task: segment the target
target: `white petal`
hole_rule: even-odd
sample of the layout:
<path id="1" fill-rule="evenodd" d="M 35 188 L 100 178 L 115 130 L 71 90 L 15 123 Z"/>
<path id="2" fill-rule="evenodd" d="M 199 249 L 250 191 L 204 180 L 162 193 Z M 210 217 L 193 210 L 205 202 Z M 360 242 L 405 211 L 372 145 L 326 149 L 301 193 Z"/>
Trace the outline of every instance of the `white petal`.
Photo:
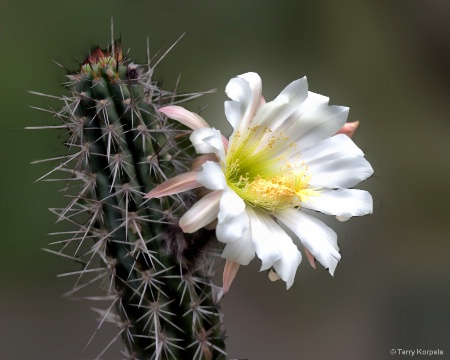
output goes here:
<path id="1" fill-rule="evenodd" d="M 317 107 L 311 107 L 293 114 L 283 125 L 282 132 L 289 135 L 294 134 L 290 137 L 289 141 L 295 142 L 300 149 L 304 149 L 321 141 L 332 136 L 342 128 L 346 121 L 348 115 L 349 107 L 321 105 Z"/>
<path id="2" fill-rule="evenodd" d="M 334 154 L 333 156 L 329 156 L 326 161 L 314 164 L 306 163 L 309 169 L 308 175 L 312 176 L 309 183 L 311 187 L 344 188 L 352 187 L 366 179 L 373 174 L 373 169 L 368 161 L 363 156 L 346 156 L 342 154 Z"/>
<path id="3" fill-rule="evenodd" d="M 298 109 L 302 111 L 300 112 L 304 112 L 309 109 L 314 108 L 319 106 L 328 105 L 329 101 L 329 97 L 316 93 L 309 91 L 308 92 L 308 96 L 307 98 L 302 105 L 301 109 Z"/>
<path id="4" fill-rule="evenodd" d="M 277 244 L 279 249 L 281 253 L 281 258 L 274 263 L 273 266 L 277 273 L 286 284 L 287 290 L 291 287 L 294 281 L 296 272 L 298 267 L 301 262 L 302 258 L 301 254 L 296 245 L 294 245 L 291 238 L 287 236 L 281 236 L 276 238 Z"/>
<path id="5" fill-rule="evenodd" d="M 319 196 L 314 196 L 309 198 L 308 202 L 301 204 L 306 208 L 318 211 L 328 215 L 336 215 L 347 220 L 353 216 L 361 216 L 369 214 L 373 212 L 373 205 L 372 196 L 366 191 L 355 189 L 339 189 L 335 190 L 325 189 L 321 191 Z"/>
<path id="6" fill-rule="evenodd" d="M 159 109 L 158 111 L 164 114 L 168 117 L 178 121 L 184 125 L 194 130 L 206 127 L 209 128 L 209 124 L 200 116 L 183 108 L 183 107 L 173 105 L 171 106 L 167 106 Z"/>
<path id="7" fill-rule="evenodd" d="M 217 216 L 219 211 L 219 207 L 220 201 L 222 195 L 222 191 L 215 191 L 206 195 L 198 201 L 180 218 L 179 225 L 184 233 L 192 233 L 207 225 L 213 221 Z"/>
<path id="8" fill-rule="evenodd" d="M 288 137 L 283 146 L 279 146 L 276 150 L 278 154 L 285 151 L 292 143 L 296 143 L 298 149 L 304 149 L 336 134 L 342 127 L 345 123 L 349 109 L 346 107 L 328 105 L 329 98 L 312 92 L 308 92 L 308 96 L 304 102 L 300 104 L 290 116 L 284 121 L 278 124 L 278 131 Z M 272 131 L 275 128 L 271 127 Z"/>
<path id="9" fill-rule="evenodd" d="M 263 129 L 267 127 L 271 129 L 275 129 L 282 124 L 287 117 L 292 113 L 292 111 L 289 106 L 289 100 L 285 98 L 278 98 L 266 103 L 259 108 L 252 122 L 252 126 L 258 126 Z"/>
<path id="10" fill-rule="evenodd" d="M 224 109 L 226 117 L 228 121 L 234 129 L 236 128 L 243 117 L 243 112 L 245 112 L 245 110 L 241 108 L 243 107 L 241 102 L 234 101 L 225 101 L 224 105 Z"/>
<path id="11" fill-rule="evenodd" d="M 256 111 L 260 104 L 261 94 L 262 89 L 261 80 L 258 74 L 249 72 L 238 76 L 230 80 L 226 87 L 225 92 L 233 101 L 229 101 L 225 103 L 225 113 L 228 120 L 235 130 L 239 126 L 239 128 L 246 128 L 251 121 Z"/>
<path id="12" fill-rule="evenodd" d="M 271 217 L 262 211 L 255 209 L 253 209 L 249 206 L 247 210 L 246 210 L 250 220 L 250 224 L 253 244 L 256 254 L 262 261 L 261 271 L 269 269 L 273 264 L 276 261 L 281 258 L 282 255 L 278 248 L 277 242 L 279 238 L 286 237 L 290 240 L 288 236 L 275 221 L 271 219 Z"/>
<path id="13" fill-rule="evenodd" d="M 304 77 L 291 83 L 272 101 L 261 106 L 257 112 L 253 120 L 252 125 L 260 125 L 262 128 L 267 127 L 273 130 L 277 129 L 292 113 L 298 109 L 308 96 L 308 86 L 306 77 Z"/>
<path id="14" fill-rule="evenodd" d="M 301 261 L 301 254 L 293 243 L 292 240 L 280 226 L 268 215 L 262 211 L 248 207 L 246 211 L 249 215 L 251 228 L 253 245 L 257 256 L 261 259 L 262 263 L 261 271 L 268 269 L 273 266 L 277 273 L 286 283 L 288 290 L 294 281 L 296 271 Z"/>
<path id="15" fill-rule="evenodd" d="M 301 97 L 302 101 L 305 101 L 308 95 L 308 85 L 306 76 L 302 78 L 294 81 L 284 88 L 276 98 L 277 99 L 286 99 L 287 101 L 291 101 L 295 98 L 297 102 Z"/>
<path id="16" fill-rule="evenodd" d="M 220 161 L 224 161 L 225 157 L 225 153 L 224 146 L 221 133 L 217 130 L 212 128 L 201 128 L 191 132 L 190 139 L 197 153 L 201 154 L 212 153 L 216 154 Z"/>
<path id="17" fill-rule="evenodd" d="M 251 122 L 251 128 L 253 129 L 250 134 L 252 140 L 259 139 L 259 143 L 254 143 L 256 153 L 267 148 L 268 134 L 267 129 L 272 131 L 278 128 L 294 111 L 300 107 L 303 102 L 307 97 L 308 93 L 307 88 L 308 86 L 306 76 L 291 83 L 272 101 L 264 104 L 259 107 Z M 240 136 L 236 139 L 234 135 L 238 132 L 235 131 L 230 138 L 230 142 L 239 142 L 233 145 L 239 147 L 246 141 L 249 127 L 239 125 Z M 290 143 L 286 142 L 287 146 Z"/>
<path id="18" fill-rule="evenodd" d="M 216 229 L 216 235 L 218 240 L 224 243 L 239 241 L 247 230 L 250 231 L 249 218 L 245 208 L 245 203 L 235 192 L 230 189 L 225 189 L 220 202 L 220 209 L 218 215 L 218 223 Z"/>
<path id="19" fill-rule="evenodd" d="M 349 137 L 343 134 L 338 134 L 306 149 L 301 150 L 290 157 L 289 161 L 299 163 L 300 161 L 308 167 L 308 173 L 311 177 L 310 184 L 313 187 L 338 188 L 345 187 L 351 187 L 372 175 L 373 171 L 372 167 L 364 158 L 363 153 L 353 142 Z"/>
<path id="20" fill-rule="evenodd" d="M 310 215 L 300 211 L 292 209 L 275 212 L 275 216 L 289 228 L 298 236 L 304 247 L 308 249 L 311 253 L 324 267 L 329 269 L 330 274 L 333 275 L 338 262 L 341 257 L 338 251 L 337 244 L 337 236 L 335 232 L 321 221 Z"/>
<path id="21" fill-rule="evenodd" d="M 252 242 L 251 237 L 251 233 L 249 228 L 242 234 L 242 236 L 238 239 L 240 240 L 227 243 L 223 251 L 221 256 L 226 259 L 243 265 L 248 265 L 251 260 L 255 257 L 255 253 Z"/>
<path id="22" fill-rule="evenodd" d="M 347 156 L 350 155 L 356 155 L 363 156 L 364 154 L 348 136 L 343 134 L 339 134 L 324 140 L 314 145 L 302 150 L 293 157 L 300 155 L 301 158 L 308 166 L 335 159 L 339 154 Z"/>
<path id="23" fill-rule="evenodd" d="M 221 166 L 217 162 L 211 161 L 207 161 L 201 166 L 201 170 L 197 174 L 196 181 L 205 187 L 212 190 L 222 190 L 228 187 L 227 185 L 224 173 Z"/>

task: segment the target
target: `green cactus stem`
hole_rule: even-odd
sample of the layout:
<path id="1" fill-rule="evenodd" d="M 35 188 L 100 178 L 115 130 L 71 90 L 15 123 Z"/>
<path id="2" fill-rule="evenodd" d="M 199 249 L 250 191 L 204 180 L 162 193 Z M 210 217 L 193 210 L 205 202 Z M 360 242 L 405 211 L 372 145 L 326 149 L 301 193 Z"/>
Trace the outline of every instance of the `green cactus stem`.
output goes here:
<path id="1" fill-rule="evenodd" d="M 190 167 L 194 154 L 188 138 L 189 130 L 169 120 L 157 111 L 158 107 L 189 100 L 202 94 L 196 93 L 182 95 L 162 90 L 152 79 L 154 68 L 151 64 L 137 65 L 124 57 L 120 45 L 114 42 L 108 50 L 94 49 L 85 59 L 78 72 L 69 74 L 66 86 L 71 95 L 58 97 L 65 105 L 58 111 L 52 113 L 63 122 L 54 128 L 66 128 L 68 154 L 52 160 L 57 161 L 57 166 L 42 178 L 61 172 L 69 175 L 64 181 L 70 201 L 64 209 L 50 209 L 57 215 L 59 221 L 67 221 L 73 229 L 62 233 L 66 238 L 52 243 L 48 251 L 73 260 L 82 265 L 81 270 L 61 275 L 77 277 L 75 287 L 66 294 L 74 296 L 97 283 L 106 291 L 102 300 L 110 300 L 106 309 L 94 309 L 99 315 L 100 324 L 111 323 L 117 327 L 118 334 L 98 357 L 102 357 L 114 340 L 121 338 L 127 348 L 123 353 L 127 359 L 225 359 L 224 340 L 225 336 L 219 304 L 221 289 L 212 283 L 214 260 L 211 245 L 215 242 L 213 233 L 206 231 L 189 235 L 183 234 L 176 221 L 195 200 L 194 194 L 144 201 L 143 196 L 157 185 Z"/>

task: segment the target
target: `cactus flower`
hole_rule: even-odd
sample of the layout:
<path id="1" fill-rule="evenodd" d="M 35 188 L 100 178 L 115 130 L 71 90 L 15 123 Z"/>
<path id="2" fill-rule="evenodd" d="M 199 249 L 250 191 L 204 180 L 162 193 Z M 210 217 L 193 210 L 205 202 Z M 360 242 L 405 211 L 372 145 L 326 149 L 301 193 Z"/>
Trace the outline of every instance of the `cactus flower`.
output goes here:
<path id="1" fill-rule="evenodd" d="M 246 73 L 230 80 L 225 90 L 231 101 L 225 101 L 225 115 L 234 130 L 229 139 L 224 138 L 219 131 L 211 127 L 198 115 L 176 106 L 167 106 L 159 111 L 193 129 L 190 139 L 198 154 L 215 154 L 213 158 L 209 155 L 197 169 L 171 179 L 153 189 L 146 197 L 153 198 L 169 195 L 199 187 L 211 190 L 181 217 L 179 225 L 184 232 L 191 233 L 216 221 L 216 237 L 225 245 L 222 255 L 227 261 L 224 274 L 224 290 L 228 289 L 240 265 L 246 265 L 256 256 L 262 260 L 261 270 L 271 270 L 269 276 L 273 280 L 280 278 L 285 281 L 288 289 L 293 284 L 297 268 L 301 262 L 302 256 L 296 245 L 280 224 L 290 229 L 301 242 L 312 265 L 315 258 L 333 275 L 340 257 L 336 232 L 311 214 L 312 210 L 343 219 L 372 213 L 372 196 L 366 191 L 351 188 L 370 176 L 374 172 L 363 153 L 350 138 L 356 127 L 345 125 L 349 109 L 345 107 L 328 105 L 329 98 L 309 91 L 306 77 L 292 82 L 272 101 L 266 103 L 262 96 L 261 78 L 255 73 Z"/>

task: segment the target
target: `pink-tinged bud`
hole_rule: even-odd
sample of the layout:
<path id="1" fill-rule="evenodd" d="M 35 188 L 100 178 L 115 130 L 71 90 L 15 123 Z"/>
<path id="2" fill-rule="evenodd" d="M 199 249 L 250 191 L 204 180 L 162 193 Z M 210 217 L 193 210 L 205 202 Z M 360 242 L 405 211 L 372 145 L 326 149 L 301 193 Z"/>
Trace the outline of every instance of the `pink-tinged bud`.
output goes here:
<path id="1" fill-rule="evenodd" d="M 224 293 L 228 292 L 229 289 L 236 275 L 240 265 L 239 263 L 228 260 L 226 260 L 223 276 L 223 287 Z"/>
<path id="2" fill-rule="evenodd" d="M 344 134 L 350 137 L 351 138 L 353 137 L 358 127 L 360 122 L 358 121 L 354 121 L 356 122 L 349 122 L 344 125 L 336 134 Z"/>

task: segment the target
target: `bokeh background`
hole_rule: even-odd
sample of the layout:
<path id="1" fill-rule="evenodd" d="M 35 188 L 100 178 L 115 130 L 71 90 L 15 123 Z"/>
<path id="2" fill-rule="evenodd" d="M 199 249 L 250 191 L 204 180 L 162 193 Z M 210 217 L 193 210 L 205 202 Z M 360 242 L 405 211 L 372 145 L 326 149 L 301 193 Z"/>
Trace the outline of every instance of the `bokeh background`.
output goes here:
<path id="1" fill-rule="evenodd" d="M 231 131 L 223 115 L 224 87 L 231 77 L 252 70 L 262 76 L 264 96 L 270 100 L 291 81 L 307 74 L 311 90 L 331 97 L 331 104 L 350 106 L 349 121 L 362 121 L 355 140 L 375 169 L 375 175 L 358 186 L 373 193 L 375 214 L 340 224 L 332 218 L 326 220 L 338 233 L 342 259 L 333 278 L 320 266 L 314 272 L 305 259 L 299 268 L 294 286 L 287 292 L 282 282 L 270 283 L 258 260 L 240 270 L 232 289 L 223 300 L 230 358 L 259 360 L 282 359 L 391 359 L 390 349 L 443 349 L 444 355 L 430 358 L 450 359 L 450 259 L 450 186 L 450 2 L 438 0 L 360 0 L 338 1 L 296 0 L 289 1 L 233 0 L 224 1 L 198 0 L 20 1 L 2 0 L 0 4 L 1 76 L 0 95 L 1 121 L 1 153 L 0 330 L 0 359 L 94 359 L 118 331 L 105 327 L 87 348 L 83 349 L 97 326 L 90 302 L 65 300 L 60 295 L 71 288 L 72 279 L 55 278 L 57 274 L 74 268 L 72 263 L 39 250 L 52 240 L 46 233 L 61 229 L 47 208 L 63 206 L 67 200 L 59 190 L 62 184 L 34 181 L 50 169 L 50 164 L 29 165 L 30 161 L 64 154 L 61 133 L 53 131 L 24 131 L 24 127 L 55 123 L 48 114 L 27 107 L 31 105 L 47 108 L 60 106 L 53 100 L 28 94 L 28 89 L 56 95 L 63 93 L 64 71 L 51 62 L 52 58 L 73 70 L 92 45 L 106 46 L 110 38 L 110 19 L 113 15 L 116 33 L 137 63 L 146 61 L 146 39 L 148 35 L 152 52 L 169 47 L 184 31 L 188 33 L 160 65 L 156 74 L 170 90 L 181 73 L 180 91 L 219 90 L 188 106 L 193 112 L 210 103 L 202 115 L 223 132 Z M 119 345 L 113 345 L 103 358 L 120 360 Z"/>

